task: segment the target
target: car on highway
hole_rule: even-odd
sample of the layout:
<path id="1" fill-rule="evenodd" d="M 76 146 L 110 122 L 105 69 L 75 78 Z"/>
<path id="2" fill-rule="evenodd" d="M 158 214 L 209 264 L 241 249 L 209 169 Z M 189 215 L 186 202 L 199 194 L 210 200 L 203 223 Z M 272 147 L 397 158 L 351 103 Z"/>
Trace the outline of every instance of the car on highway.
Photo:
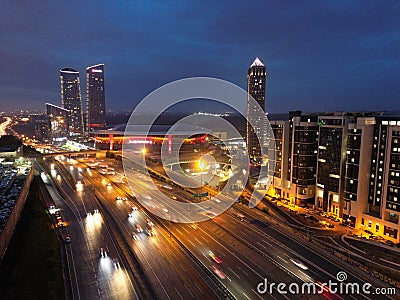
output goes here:
<path id="1" fill-rule="evenodd" d="M 71 237 L 70 236 L 66 236 L 64 240 L 66 243 L 70 243 L 71 241 Z"/>
<path id="2" fill-rule="evenodd" d="M 107 253 L 105 249 L 104 248 L 100 248 L 99 253 L 100 251 L 100 257 L 104 258 L 107 257 Z"/>
<path id="3" fill-rule="evenodd" d="M 152 226 L 146 226 L 145 230 L 146 234 L 150 236 L 154 236 L 154 230 Z"/>
<path id="4" fill-rule="evenodd" d="M 225 279 L 227 277 L 221 272 L 223 271 L 220 271 L 217 267 L 213 266 L 212 265 L 212 269 L 215 274 L 221 279 Z"/>
<path id="5" fill-rule="evenodd" d="M 215 255 L 212 251 L 209 251 L 208 254 L 216 263 L 221 264 L 222 262 L 222 260 Z"/>
<path id="6" fill-rule="evenodd" d="M 113 261 L 114 267 L 117 269 L 121 268 L 120 264 L 117 258 L 114 258 Z"/>
<path id="7" fill-rule="evenodd" d="M 122 198 L 123 201 L 127 201 L 129 199 L 125 197 Z"/>
<path id="8" fill-rule="evenodd" d="M 236 213 L 235 215 L 240 221 L 244 221 L 245 216 L 244 215 L 240 213 Z"/>
<path id="9" fill-rule="evenodd" d="M 137 206 L 133 205 L 132 204 L 132 208 L 131 206 L 132 211 L 137 211 L 138 210 Z"/>
<path id="10" fill-rule="evenodd" d="M 177 197 L 173 195 L 170 197 L 174 200 L 177 200 Z"/>
<path id="11" fill-rule="evenodd" d="M 114 199 L 118 200 L 122 200 L 123 199 L 119 196 L 118 196 Z"/>
<path id="12" fill-rule="evenodd" d="M 308 268 L 304 263 L 297 259 L 293 259 L 295 258 L 289 260 L 291 261 L 291 262 L 300 268 L 304 270 L 307 270 Z"/>
<path id="13" fill-rule="evenodd" d="M 137 223 L 135 226 L 137 232 L 139 233 L 143 232 L 143 230 L 140 224 Z"/>
<path id="14" fill-rule="evenodd" d="M 129 213 L 128 214 L 128 218 L 133 218 L 133 214 L 131 212 Z"/>
<path id="15" fill-rule="evenodd" d="M 111 187 L 111 183 L 107 183 L 107 187 Z"/>

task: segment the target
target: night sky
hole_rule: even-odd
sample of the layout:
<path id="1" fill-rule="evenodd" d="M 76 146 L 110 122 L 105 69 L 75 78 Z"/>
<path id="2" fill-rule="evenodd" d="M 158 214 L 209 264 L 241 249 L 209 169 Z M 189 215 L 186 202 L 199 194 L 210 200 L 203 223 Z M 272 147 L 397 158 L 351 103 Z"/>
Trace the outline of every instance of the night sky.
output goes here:
<path id="1" fill-rule="evenodd" d="M 167 4 L 162 1 L 114 1 L 84 0 L 56 1 L 8 0 L 0 2 L 0 110 L 21 109 L 43 109 L 45 101 L 60 105 L 59 69 L 70 67 L 80 70 L 82 95 L 85 103 L 85 68 L 96 63 L 105 63 L 106 97 L 107 108 L 116 111 L 133 109 L 138 101 L 156 88 L 173 80 L 195 76 L 207 76 L 225 79 L 246 89 L 247 69 L 257 55 L 266 64 L 268 73 L 266 106 L 269 112 L 286 112 L 290 110 L 319 111 L 400 110 L 400 1 L 267 1 L 262 3 L 243 1 L 197 1 L 173 1 Z"/>

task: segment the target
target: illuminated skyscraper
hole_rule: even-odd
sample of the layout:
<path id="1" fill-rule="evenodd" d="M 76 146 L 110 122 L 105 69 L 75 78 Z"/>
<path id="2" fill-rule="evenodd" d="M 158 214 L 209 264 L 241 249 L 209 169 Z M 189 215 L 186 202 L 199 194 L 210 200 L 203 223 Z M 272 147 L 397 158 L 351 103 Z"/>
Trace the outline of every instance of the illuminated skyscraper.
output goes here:
<path id="1" fill-rule="evenodd" d="M 67 140 L 69 134 L 68 133 L 69 126 L 68 125 L 69 115 L 69 111 L 58 106 L 52 104 L 46 103 L 46 108 L 48 120 L 48 125 L 50 141 L 55 144 L 61 144 Z"/>
<path id="2" fill-rule="evenodd" d="M 260 118 L 256 113 L 256 108 L 252 106 L 249 100 L 252 96 L 265 112 L 265 102 L 266 80 L 266 68 L 257 56 L 248 71 L 248 90 L 247 113 L 247 137 L 246 141 L 247 145 L 247 149 L 251 160 L 257 163 L 262 163 L 261 148 L 264 144 L 266 124 L 264 124 L 264 120 Z M 251 121 L 256 126 L 252 127 L 250 124 Z M 260 138 L 260 141 L 257 139 Z"/>
<path id="3" fill-rule="evenodd" d="M 104 64 L 100 64 L 91 66 L 86 69 L 86 86 L 87 90 L 86 103 L 86 114 L 87 120 L 86 124 L 87 128 L 86 131 L 88 132 L 94 129 L 104 129 L 106 124 L 105 107 L 104 75 Z"/>
<path id="4" fill-rule="evenodd" d="M 82 109 L 81 94 L 80 87 L 79 72 L 73 69 L 69 68 L 65 68 L 60 71 L 61 85 L 61 91 L 62 107 L 69 111 L 69 130 L 70 136 L 81 136 L 84 130 Z"/>

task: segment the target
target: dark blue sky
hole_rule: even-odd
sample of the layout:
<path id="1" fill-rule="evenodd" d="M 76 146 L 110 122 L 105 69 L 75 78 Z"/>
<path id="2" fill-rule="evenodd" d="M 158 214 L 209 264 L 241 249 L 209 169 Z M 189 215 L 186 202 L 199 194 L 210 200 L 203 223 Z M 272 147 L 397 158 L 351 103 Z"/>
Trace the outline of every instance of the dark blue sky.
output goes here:
<path id="1" fill-rule="evenodd" d="M 267 86 L 267 111 L 282 112 L 297 109 L 308 111 L 400 110 L 400 1 L 272 1 L 260 2 L 236 1 L 173 1 L 167 4 L 163 1 L 112 1 L 84 0 L 56 1 L 6 0 L 0 2 L 0 110 L 23 108 L 42 108 L 45 102 L 60 104 L 59 70 L 67 66 L 81 71 L 81 85 L 83 97 L 85 93 L 85 67 L 102 62 L 106 65 L 106 88 L 107 108 L 112 110 L 133 109 L 139 100 L 154 89 L 173 80 L 195 76 L 210 76 L 228 80 L 246 89 L 247 69 L 257 55 L 266 63 L 269 75 Z"/>

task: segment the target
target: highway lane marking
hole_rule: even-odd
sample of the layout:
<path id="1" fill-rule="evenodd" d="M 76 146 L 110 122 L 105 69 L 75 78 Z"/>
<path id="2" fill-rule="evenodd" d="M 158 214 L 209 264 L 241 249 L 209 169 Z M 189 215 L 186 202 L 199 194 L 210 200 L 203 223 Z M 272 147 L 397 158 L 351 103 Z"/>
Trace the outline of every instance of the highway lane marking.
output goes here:
<path id="1" fill-rule="evenodd" d="M 175 229 L 178 233 L 179 232 L 180 235 L 182 235 L 182 232 L 178 229 L 177 228 Z"/>
<path id="2" fill-rule="evenodd" d="M 271 228 L 276 232 L 285 235 L 287 238 L 298 244 L 302 246 L 309 251 L 313 252 L 314 251 L 307 246 L 297 241 L 291 236 L 285 232 L 282 232 L 279 227 L 276 228 Z M 295 252 L 294 251 L 275 239 L 270 236 L 268 237 L 277 245 L 285 249 L 291 253 L 299 255 L 299 253 Z M 306 261 L 311 263 L 316 269 L 318 269 L 330 277 L 335 279 L 335 276 L 317 266 L 309 261 L 309 260 L 305 259 Z M 318 253 L 317 254 L 318 256 L 324 260 L 329 261 L 327 262 L 333 263 L 332 261 L 322 256 Z M 256 231 L 257 231 L 264 236 L 267 234 L 257 228 Z M 369 298 L 362 294 L 361 295 L 361 296 L 367 299 L 369 299 Z M 350 272 L 356 279 L 358 277 L 356 276 Z M 244 212 L 246 213 L 250 215 L 252 215 L 248 212 Z M 317 273 L 313 272 L 309 269 L 312 273 L 316 274 Z M 300 257 L 304 258 L 304 257 L 300 255 Z M 351 295 L 349 296 L 353 298 Z"/>
<path id="3" fill-rule="evenodd" d="M 271 237 L 269 237 L 274 244 L 281 247 L 282 248 L 287 250 L 291 253 L 299 255 L 299 253 L 295 252 L 291 249 L 289 248 L 285 245 L 275 239 Z M 290 270 L 286 268 L 277 262 L 278 264 L 282 266 L 282 268 L 287 270 L 288 271 L 296 277 L 302 281 L 303 281 L 301 278 Z M 330 277 L 335 278 L 335 277 L 331 275 L 324 270 L 318 267 L 316 268 L 319 269 L 324 273 L 330 276 Z M 256 231 L 260 233 L 264 236 L 267 233 L 263 232 L 257 228 Z M 308 262 L 315 267 L 317 267 L 315 265 L 310 262 L 308 261 L 310 260 L 304 259 Z M 289 236 L 286 236 L 291 240 L 296 242 L 294 239 Z M 258 242 L 256 243 L 262 246 L 262 247 L 266 249 L 266 247 Z M 244 224 L 246 227 L 250 225 Z M 290 258 L 285 252 L 284 255 L 288 256 Z M 305 275 L 304 273 L 300 272 L 303 275 Z M 306 278 L 307 277 L 309 278 L 310 277 L 306 275 Z M 303 258 L 301 255 L 299 256 Z M 365 297 L 364 295 L 361 296 Z"/>
<path id="4" fill-rule="evenodd" d="M 184 269 L 182 264 L 179 265 L 183 272 L 187 273 L 186 269 Z"/>
<path id="5" fill-rule="evenodd" d="M 240 278 L 240 276 L 236 273 L 229 267 L 228 266 L 228 270 L 230 270 L 239 280 Z"/>
<path id="6" fill-rule="evenodd" d="M 181 299 L 183 300 L 183 298 L 175 286 L 175 290 L 177 294 L 180 298 Z"/>
<path id="7" fill-rule="evenodd" d="M 288 263 L 288 261 L 284 259 L 278 255 L 277 254 L 277 258 L 278 258 L 282 260 L 287 263 Z"/>
<path id="8" fill-rule="evenodd" d="M 174 267 L 170 264 L 169 264 L 173 272 L 177 275 L 178 275 Z"/>
<path id="9" fill-rule="evenodd" d="M 201 243 L 200 240 L 195 237 L 194 239 L 201 245 L 203 245 L 202 241 Z"/>
<path id="10" fill-rule="evenodd" d="M 259 242 L 256 243 L 262 247 L 262 248 L 267 249 L 267 247 Z"/>
<path id="11" fill-rule="evenodd" d="M 201 293 L 202 294 L 204 294 L 203 290 L 198 286 L 196 282 L 194 282 L 195 285 Z"/>
<path id="12" fill-rule="evenodd" d="M 167 273 L 165 271 L 163 267 L 162 270 L 163 272 L 167 278 L 169 277 Z"/>
<path id="13" fill-rule="evenodd" d="M 263 299 L 265 299 L 261 297 L 259 293 L 258 293 L 253 289 L 251 289 L 252 292 L 256 295 L 257 295 L 258 298 Z M 271 294 L 270 296 L 272 296 Z"/>
<path id="14" fill-rule="evenodd" d="M 190 240 L 186 240 L 194 247 L 196 247 L 194 243 Z"/>
<path id="15" fill-rule="evenodd" d="M 251 300 L 251 298 L 249 298 L 244 292 L 242 293 L 247 299 Z"/>
<path id="16" fill-rule="evenodd" d="M 185 287 L 193 299 L 194 298 L 195 298 L 191 291 L 190 290 L 187 286 L 188 285 L 184 284 Z"/>
<path id="17" fill-rule="evenodd" d="M 207 244 L 209 242 L 202 234 L 201 239 L 203 239 L 203 241 Z M 209 236 L 208 233 L 207 235 Z M 217 243 L 218 243 L 218 242 L 217 241 Z"/>

